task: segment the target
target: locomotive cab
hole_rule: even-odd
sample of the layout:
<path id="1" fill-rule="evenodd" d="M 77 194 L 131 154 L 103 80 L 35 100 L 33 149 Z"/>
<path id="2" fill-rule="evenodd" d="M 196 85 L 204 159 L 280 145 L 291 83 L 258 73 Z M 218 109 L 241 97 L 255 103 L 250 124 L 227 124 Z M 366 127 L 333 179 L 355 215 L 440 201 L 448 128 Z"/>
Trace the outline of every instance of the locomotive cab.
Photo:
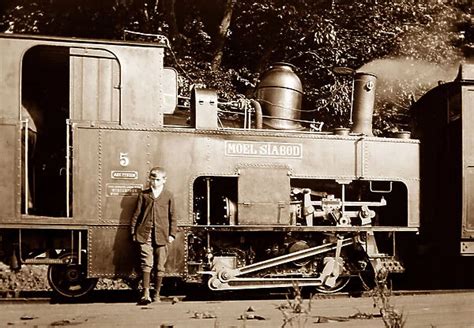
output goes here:
<path id="1" fill-rule="evenodd" d="M 12 150 L 21 144 L 21 150 L 9 152 L 14 156 L 7 161 L 6 184 L 1 193 L 8 197 L 2 213 L 15 217 L 18 212 L 29 215 L 56 217 L 71 217 L 73 213 L 73 197 L 74 175 L 79 172 L 72 166 L 78 162 L 74 160 L 73 151 L 77 149 L 73 144 L 76 135 L 73 130 L 78 127 L 93 126 L 101 124 L 113 127 L 141 124 L 152 127 L 162 127 L 164 113 L 173 113 L 177 100 L 177 78 L 175 70 L 162 68 L 162 48 L 135 46 L 147 56 L 156 51 L 156 59 L 144 59 L 128 64 L 124 63 L 129 54 L 116 44 L 80 41 L 72 42 L 55 38 L 2 36 L 6 51 L 2 55 L 4 73 L 9 76 L 2 89 L 2 115 L 5 129 L 11 122 L 20 124 L 21 135 L 15 131 L 4 135 L 8 142 L 4 150 Z M 150 79 L 141 92 L 136 91 L 134 86 L 140 80 L 134 76 L 140 74 L 140 66 L 156 67 L 156 76 Z M 21 194 L 21 206 L 15 203 Z M 16 165 L 21 157 L 21 165 Z M 129 66 L 135 66 L 133 72 Z M 18 176 L 22 178 L 15 181 Z"/>

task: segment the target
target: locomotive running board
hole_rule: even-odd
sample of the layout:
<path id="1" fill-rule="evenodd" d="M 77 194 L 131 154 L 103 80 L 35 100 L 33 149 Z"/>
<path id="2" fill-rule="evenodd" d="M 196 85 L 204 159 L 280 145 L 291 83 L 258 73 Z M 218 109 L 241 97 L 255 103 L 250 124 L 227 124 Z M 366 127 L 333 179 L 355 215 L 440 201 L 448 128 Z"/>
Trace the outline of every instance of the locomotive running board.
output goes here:
<path id="1" fill-rule="evenodd" d="M 279 282 L 283 282 L 283 287 L 287 287 L 292 285 L 293 281 L 298 281 L 298 283 L 314 285 L 321 285 L 327 277 L 309 278 L 254 278 L 250 277 L 246 278 L 239 278 L 239 276 L 266 269 L 276 266 L 299 260 L 342 248 L 354 244 L 354 240 L 350 237 L 345 239 L 341 239 L 336 243 L 329 243 L 291 253 L 248 265 L 240 268 L 235 269 L 223 267 L 217 271 L 201 272 L 213 275 L 208 281 L 208 285 L 211 290 L 237 289 L 254 288 L 263 288 L 265 283 L 269 284 L 269 287 L 277 287 Z M 230 286 L 232 282 L 240 282 L 238 285 Z"/>

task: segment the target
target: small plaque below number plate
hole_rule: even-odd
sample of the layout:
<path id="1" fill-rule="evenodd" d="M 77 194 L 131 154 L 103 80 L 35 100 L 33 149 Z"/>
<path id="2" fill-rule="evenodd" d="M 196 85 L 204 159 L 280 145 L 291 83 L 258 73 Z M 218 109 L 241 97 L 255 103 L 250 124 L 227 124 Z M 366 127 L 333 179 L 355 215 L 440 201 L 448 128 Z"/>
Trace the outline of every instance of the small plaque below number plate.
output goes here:
<path id="1" fill-rule="evenodd" d="M 134 196 L 139 194 L 143 187 L 143 185 L 141 184 L 114 184 L 110 183 L 106 185 L 107 195 L 108 197 L 119 196 Z"/>

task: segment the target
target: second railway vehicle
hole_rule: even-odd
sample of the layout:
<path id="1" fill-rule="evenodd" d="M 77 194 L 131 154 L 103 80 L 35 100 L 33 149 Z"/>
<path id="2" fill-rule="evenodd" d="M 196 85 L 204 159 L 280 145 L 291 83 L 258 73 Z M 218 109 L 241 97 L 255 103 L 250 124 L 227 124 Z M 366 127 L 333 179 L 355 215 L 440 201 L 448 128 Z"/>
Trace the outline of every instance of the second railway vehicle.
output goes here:
<path id="1" fill-rule="evenodd" d="M 358 72 L 354 77 L 353 126 L 333 133 L 321 132 L 318 125 L 301 119 L 302 84 L 289 64 L 277 63 L 263 75 L 254 100 L 222 104 L 213 90 L 195 89 L 190 100 L 190 112 L 177 111 L 177 72 L 163 65 L 166 44 L 70 39 L 34 36 L 0 35 L 0 168 L 0 233 L 3 257 L 12 259 L 13 264 L 49 264 L 48 278 L 53 290 L 63 296 L 73 298 L 83 296 L 93 289 L 98 278 L 125 278 L 137 276 L 136 251 L 130 237 L 130 219 L 135 206 L 137 193 L 147 186 L 147 174 L 152 166 L 163 166 L 168 172 L 167 187 L 174 193 L 179 230 L 166 265 L 167 276 L 189 281 L 203 281 L 214 291 L 283 287 L 313 286 L 322 292 L 334 292 L 342 289 L 351 278 L 373 273 L 403 272 L 404 268 L 397 256 L 398 246 L 406 237 L 420 232 L 420 179 L 423 144 L 402 134 L 397 138 L 373 137 L 371 123 L 376 80 L 374 75 Z M 455 241 L 465 255 L 474 253 L 473 160 L 472 131 L 457 139 L 463 146 L 463 162 L 454 154 L 464 175 L 453 188 L 463 189 L 455 219 L 464 224 Z M 466 66 L 454 87 L 458 91 L 450 104 L 449 122 L 461 117 L 467 126 L 474 121 L 471 113 L 464 117 L 465 107 L 472 112 L 472 84 L 474 77 L 472 66 Z M 231 120 L 221 115 L 233 106 L 240 109 L 243 119 Z M 423 140 L 430 141 L 425 132 Z"/>

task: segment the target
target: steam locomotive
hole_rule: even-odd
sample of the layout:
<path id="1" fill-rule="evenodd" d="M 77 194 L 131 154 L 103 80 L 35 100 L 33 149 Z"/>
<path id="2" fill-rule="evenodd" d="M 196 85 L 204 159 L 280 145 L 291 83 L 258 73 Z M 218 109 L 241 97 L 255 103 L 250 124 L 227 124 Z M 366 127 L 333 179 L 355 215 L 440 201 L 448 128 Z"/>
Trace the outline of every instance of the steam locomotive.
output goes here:
<path id="1" fill-rule="evenodd" d="M 138 193 L 147 186 L 147 175 L 151 167 L 160 166 L 167 170 L 167 187 L 175 196 L 178 233 L 170 248 L 166 267 L 167 275 L 188 282 L 203 282 L 213 291 L 309 286 L 326 293 L 340 291 L 353 278 L 402 272 L 406 269 L 399 259 L 400 251 L 423 230 L 424 217 L 438 218 L 439 225 L 428 223 L 427 241 L 436 227 L 460 225 L 450 241 L 454 256 L 474 254 L 474 154 L 472 118 L 474 66 L 462 65 L 458 79 L 434 90 L 417 103 L 414 140 L 405 132 L 391 138 L 373 137 L 371 126 L 376 77 L 359 71 L 354 76 L 352 115 L 354 122 L 350 129 L 322 132 L 319 124 L 301 119 L 302 84 L 290 65 L 279 62 L 263 74 L 254 99 L 222 103 L 214 90 L 194 88 L 188 112 L 178 109 L 178 76 L 174 69 L 163 67 L 166 38 L 157 43 L 88 40 L 0 34 L 0 146 L 1 158 L 0 255 L 14 267 L 23 264 L 49 264 L 48 279 L 53 290 L 64 297 L 73 298 L 84 296 L 94 288 L 98 278 L 137 278 L 137 251 L 130 237 L 130 221 Z"/>

